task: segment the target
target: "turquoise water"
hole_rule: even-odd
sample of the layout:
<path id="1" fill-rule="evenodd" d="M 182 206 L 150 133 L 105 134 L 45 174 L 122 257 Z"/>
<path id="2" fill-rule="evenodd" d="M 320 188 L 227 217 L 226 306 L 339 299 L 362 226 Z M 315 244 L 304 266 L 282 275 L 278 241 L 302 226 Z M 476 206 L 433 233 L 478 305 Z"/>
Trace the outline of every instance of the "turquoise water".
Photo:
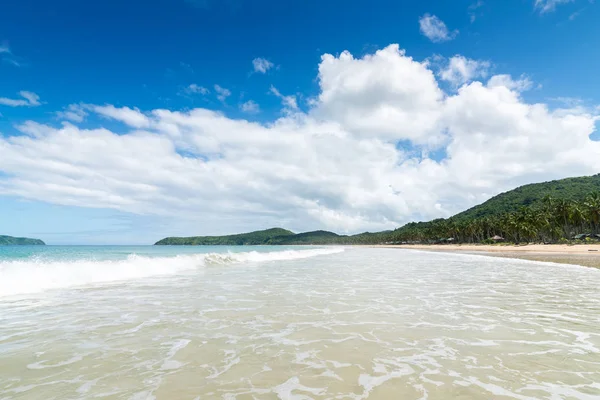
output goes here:
<path id="1" fill-rule="evenodd" d="M 21 295 L 80 286 L 104 284 L 113 282 L 126 281 L 136 282 L 147 278 L 197 272 L 209 266 L 284 260 L 290 260 L 341 251 L 333 248 L 325 249 L 305 247 L 263 246 L 237 246 L 233 247 L 219 246 L 8 246 L 0 247 L 0 297 Z"/>
<path id="2" fill-rule="evenodd" d="M 29 259 L 41 259 L 49 261 L 86 259 L 93 260 L 115 260 L 124 259 L 133 254 L 148 257 L 173 257 L 179 255 L 217 253 L 269 252 L 287 250 L 292 250 L 297 247 L 289 246 L 193 246 L 0 246 L 0 262 L 7 261 Z"/>

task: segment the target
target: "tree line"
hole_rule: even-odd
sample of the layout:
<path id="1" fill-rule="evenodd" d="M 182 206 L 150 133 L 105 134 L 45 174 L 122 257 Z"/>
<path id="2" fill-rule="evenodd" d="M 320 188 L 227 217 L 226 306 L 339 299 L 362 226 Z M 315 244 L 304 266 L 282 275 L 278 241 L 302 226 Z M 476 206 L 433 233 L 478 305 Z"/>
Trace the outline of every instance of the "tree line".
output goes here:
<path id="1" fill-rule="evenodd" d="M 600 224 L 600 192 L 594 192 L 586 196 L 583 201 L 555 198 L 547 194 L 538 205 L 520 207 L 517 211 L 471 219 L 461 219 L 453 217 L 448 219 L 439 219 L 428 222 L 410 223 L 392 232 L 389 240 L 395 242 L 436 242 L 442 239 L 463 243 L 480 243 L 491 242 L 494 236 L 500 237 L 510 242 L 519 243 L 525 242 L 556 243 L 572 240 L 578 235 L 589 235 L 590 239 L 600 239 Z"/>

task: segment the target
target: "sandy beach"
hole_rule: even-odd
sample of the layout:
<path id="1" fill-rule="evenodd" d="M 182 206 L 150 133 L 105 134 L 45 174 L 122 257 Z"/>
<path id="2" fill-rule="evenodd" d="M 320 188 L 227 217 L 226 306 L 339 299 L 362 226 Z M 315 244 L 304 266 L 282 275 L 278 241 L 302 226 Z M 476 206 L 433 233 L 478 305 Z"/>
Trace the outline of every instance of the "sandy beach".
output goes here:
<path id="1" fill-rule="evenodd" d="M 565 245 L 561 244 L 543 245 L 544 244 L 514 245 L 488 245 L 466 244 L 457 244 L 453 245 L 384 245 L 375 247 L 397 248 L 440 252 L 458 252 L 476 254 L 483 254 L 496 257 L 514 258 L 521 259 L 571 264 L 600 268 L 600 244 Z"/>

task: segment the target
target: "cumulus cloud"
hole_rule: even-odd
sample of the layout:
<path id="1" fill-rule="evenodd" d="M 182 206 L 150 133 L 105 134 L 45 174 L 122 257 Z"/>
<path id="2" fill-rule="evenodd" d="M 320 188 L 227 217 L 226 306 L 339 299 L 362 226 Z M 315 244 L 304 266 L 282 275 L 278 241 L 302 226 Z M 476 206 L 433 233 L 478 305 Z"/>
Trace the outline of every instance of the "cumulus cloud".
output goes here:
<path id="1" fill-rule="evenodd" d="M 487 61 L 480 61 L 469 59 L 460 55 L 451 57 L 446 67 L 440 71 L 440 77 L 441 79 L 449 82 L 455 86 L 459 86 L 478 78 L 485 78 L 488 74 L 491 64 Z"/>
<path id="2" fill-rule="evenodd" d="M 206 87 L 200 86 L 194 83 L 192 83 L 184 89 L 185 93 L 190 94 L 195 94 L 206 95 L 210 93 L 210 92 Z"/>
<path id="3" fill-rule="evenodd" d="M 387 140 L 409 140 L 419 144 L 440 142 L 442 132 L 437 125 L 444 95 L 427 63 L 415 61 L 396 45 L 391 45 L 373 54 L 357 59 L 348 52 L 342 52 L 339 57 L 327 54 L 323 56 L 319 69 L 319 81 L 321 92 L 318 98 L 315 113 L 325 119 L 333 119 L 342 125 L 344 129 L 358 136 L 372 138 L 377 137 Z"/>
<path id="4" fill-rule="evenodd" d="M 217 93 L 217 97 L 220 101 L 225 102 L 228 96 L 229 97 L 231 95 L 231 91 L 225 88 L 224 88 L 217 84 L 216 85 L 215 83 L 214 88 Z"/>
<path id="5" fill-rule="evenodd" d="M 435 15 L 426 14 L 421 17 L 419 21 L 420 29 L 421 33 L 435 43 L 445 42 L 454 39 L 458 34 L 458 30 L 450 32 L 445 23 Z"/>
<path id="6" fill-rule="evenodd" d="M 517 92 L 521 92 L 529 90 L 533 87 L 533 83 L 527 76 L 522 76 L 518 79 L 514 79 L 509 75 L 503 74 L 501 75 L 495 75 L 488 81 L 487 86 L 490 87 L 505 87 L 509 89 Z"/>
<path id="7" fill-rule="evenodd" d="M 90 106 L 90 109 L 101 116 L 122 122 L 131 127 L 138 128 L 145 128 L 150 126 L 150 121 L 148 117 L 142 113 L 139 109 L 135 108 L 124 107 L 118 108 L 112 105 L 106 105 L 104 106 Z"/>
<path id="8" fill-rule="evenodd" d="M 56 115 L 58 119 L 68 120 L 80 123 L 85 119 L 88 114 L 86 105 L 81 104 L 71 104 L 62 111 L 57 112 Z"/>
<path id="9" fill-rule="evenodd" d="M 278 89 L 271 85 L 270 90 L 271 93 L 277 97 L 281 99 L 283 105 L 285 110 L 290 111 L 297 110 L 298 108 L 296 96 L 292 95 L 283 96 L 281 93 Z"/>
<path id="10" fill-rule="evenodd" d="M 26 91 L 21 91 L 17 94 L 23 99 L 15 99 L 3 97 L 0 98 L 0 105 L 3 105 L 13 107 L 20 107 L 24 106 L 29 107 L 37 106 L 41 105 L 40 98 L 37 94 L 32 92 Z"/>
<path id="11" fill-rule="evenodd" d="M 251 114 L 255 114 L 260 112 L 260 108 L 258 104 L 253 100 L 249 100 L 240 105 L 240 109 L 244 112 Z"/>
<path id="12" fill-rule="evenodd" d="M 254 72 L 265 74 L 266 72 L 274 66 L 274 64 L 268 60 L 263 58 L 255 58 L 252 62 L 253 64 Z"/>
<path id="13" fill-rule="evenodd" d="M 570 3 L 574 1 L 575 0 L 535 0 L 534 6 L 536 10 L 537 10 L 541 13 L 545 13 L 554 11 L 558 5 Z"/>
<path id="14" fill-rule="evenodd" d="M 322 228 L 345 232 L 394 228 L 408 221 L 448 216 L 521 184 L 563 177 L 599 173 L 600 142 L 589 139 L 599 118 L 599 110 L 552 110 L 547 104 L 528 103 L 521 97 L 519 80 L 500 75 L 465 83 L 453 93 L 444 93 L 429 65 L 412 59 L 395 44 L 357 59 L 348 52 L 323 56 L 319 68 L 320 92 L 307 112 L 296 110 L 265 124 L 230 118 L 222 113 L 200 108 L 187 111 L 160 109 L 142 111 L 128 107 L 90 106 L 89 111 L 120 121 L 132 128 L 127 132 L 113 132 L 100 126 L 87 130 L 70 123 L 57 127 L 30 121 L 17 127 L 24 135 L 0 138 L 0 171 L 7 173 L 0 181 L 0 194 L 75 206 L 111 208 L 137 214 L 165 216 L 173 220 L 196 221 L 198 234 L 227 230 L 242 230 L 273 226 L 285 226 L 297 230 Z M 426 150 L 436 145 L 442 149 L 443 157 L 429 157 Z"/>

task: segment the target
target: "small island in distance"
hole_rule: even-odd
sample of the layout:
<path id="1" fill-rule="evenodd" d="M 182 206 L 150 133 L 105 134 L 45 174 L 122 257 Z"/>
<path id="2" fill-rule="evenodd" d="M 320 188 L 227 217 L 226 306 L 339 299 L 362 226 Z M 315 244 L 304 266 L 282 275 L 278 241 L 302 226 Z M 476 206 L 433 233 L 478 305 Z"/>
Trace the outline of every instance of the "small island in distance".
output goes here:
<path id="1" fill-rule="evenodd" d="M 483 203 L 447 219 L 440 218 L 427 222 L 412 222 L 392 231 L 386 231 L 373 233 L 369 232 L 348 236 L 322 230 L 302 233 L 295 233 L 285 229 L 277 228 L 239 234 L 223 236 L 169 237 L 156 242 L 156 245 L 341 245 L 368 244 L 425 244 L 448 243 L 478 243 L 491 244 L 499 242 L 522 243 L 594 243 L 600 241 L 600 174 L 594 176 L 570 178 L 522 186 L 494 197 Z"/>
<path id="2" fill-rule="evenodd" d="M 23 245 L 46 245 L 43 241 L 39 239 L 25 238 L 0 235 L 0 246 Z"/>

